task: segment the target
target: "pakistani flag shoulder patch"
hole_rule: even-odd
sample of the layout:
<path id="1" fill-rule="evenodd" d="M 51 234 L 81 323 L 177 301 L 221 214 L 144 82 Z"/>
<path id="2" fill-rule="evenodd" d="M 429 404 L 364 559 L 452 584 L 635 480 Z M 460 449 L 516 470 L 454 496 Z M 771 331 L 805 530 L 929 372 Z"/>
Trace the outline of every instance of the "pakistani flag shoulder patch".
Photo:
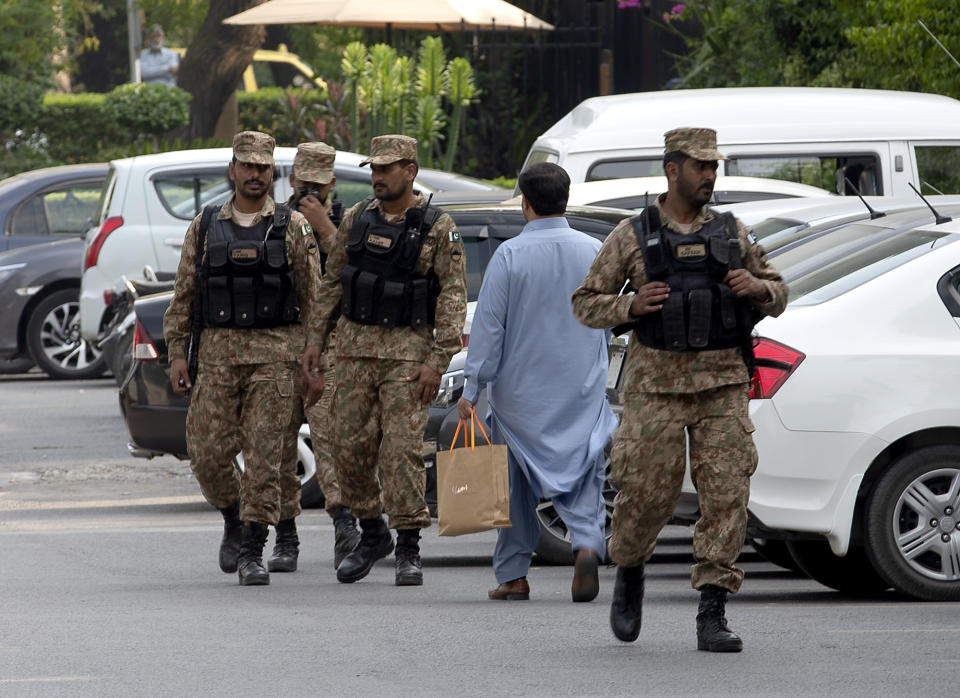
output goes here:
<path id="1" fill-rule="evenodd" d="M 313 232 L 312 228 L 309 223 L 305 222 L 302 228 L 302 236 L 307 236 L 312 234 Z"/>
<path id="2" fill-rule="evenodd" d="M 461 235 L 457 229 L 454 229 L 449 232 L 449 241 L 453 243 L 457 243 L 461 242 Z"/>

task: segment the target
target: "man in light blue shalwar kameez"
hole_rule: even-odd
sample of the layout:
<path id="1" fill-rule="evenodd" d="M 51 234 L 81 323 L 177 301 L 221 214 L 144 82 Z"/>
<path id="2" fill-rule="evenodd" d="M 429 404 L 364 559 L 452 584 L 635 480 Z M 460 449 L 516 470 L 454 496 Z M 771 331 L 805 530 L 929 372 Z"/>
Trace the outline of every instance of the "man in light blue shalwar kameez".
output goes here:
<path id="1" fill-rule="evenodd" d="M 573 601 L 591 601 L 598 593 L 598 563 L 605 556 L 604 447 L 618 423 L 605 398 L 608 364 L 606 332 L 585 327 L 573 315 L 570 298 L 589 270 L 601 242 L 570 227 L 564 215 L 569 189 L 569 176 L 556 164 L 540 163 L 525 170 L 518 179 L 527 223 L 519 236 L 500 245 L 486 269 L 472 325 L 465 371 L 465 387 L 458 408 L 461 417 L 468 418 L 483 388 L 487 387 L 493 441 L 508 444 L 511 527 L 499 529 L 493 560 L 498 587 L 487 594 L 492 599 L 529 599 L 526 575 L 541 531 L 535 511 L 540 498 L 550 498 L 569 531 L 576 558 L 572 591 Z"/>

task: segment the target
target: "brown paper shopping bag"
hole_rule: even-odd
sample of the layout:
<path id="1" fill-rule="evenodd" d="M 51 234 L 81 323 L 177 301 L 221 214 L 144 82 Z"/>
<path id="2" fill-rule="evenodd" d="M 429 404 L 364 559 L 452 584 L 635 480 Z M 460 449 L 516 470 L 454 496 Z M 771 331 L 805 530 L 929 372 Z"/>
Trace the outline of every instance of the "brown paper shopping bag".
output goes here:
<path id="1" fill-rule="evenodd" d="M 509 509 L 509 485 L 507 455 L 507 445 L 491 445 L 480 421 L 472 414 L 469 426 L 464 419 L 458 425 L 450 450 L 437 454 L 437 495 L 439 536 L 453 536 L 510 526 Z M 475 424 L 486 439 L 487 444 L 475 445 Z M 464 433 L 464 447 L 454 449 L 462 426 Z"/>

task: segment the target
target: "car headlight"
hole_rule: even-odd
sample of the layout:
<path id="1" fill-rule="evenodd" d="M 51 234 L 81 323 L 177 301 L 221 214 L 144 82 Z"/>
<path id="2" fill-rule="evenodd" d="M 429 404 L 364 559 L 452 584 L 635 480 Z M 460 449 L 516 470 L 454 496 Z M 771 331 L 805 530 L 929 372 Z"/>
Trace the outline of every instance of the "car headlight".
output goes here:
<path id="1" fill-rule="evenodd" d="M 463 370 L 458 370 L 443 374 L 441 381 L 437 398 L 433 401 L 432 407 L 445 408 L 459 400 L 463 392 L 465 381 Z"/>

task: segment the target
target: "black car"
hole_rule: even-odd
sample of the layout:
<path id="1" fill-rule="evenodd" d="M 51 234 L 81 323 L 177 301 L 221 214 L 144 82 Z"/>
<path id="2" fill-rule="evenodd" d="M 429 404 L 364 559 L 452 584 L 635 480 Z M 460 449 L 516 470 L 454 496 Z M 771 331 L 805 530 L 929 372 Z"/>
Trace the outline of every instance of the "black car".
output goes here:
<path id="1" fill-rule="evenodd" d="M 82 340 L 76 332 L 82 251 L 81 235 L 89 219 L 94 216 L 108 167 L 104 162 L 47 168 L 21 173 L 0 181 L 0 344 L 0 374 L 26 371 L 35 363 L 53 378 L 87 378 L 99 375 L 105 369 L 97 348 Z"/>
<path id="2" fill-rule="evenodd" d="M 173 293 L 164 293 L 138 299 L 134 305 L 137 318 L 133 350 L 135 359 L 121 386 L 119 403 L 132 439 L 129 448 L 132 455 L 142 457 L 170 454 L 186 459 L 185 424 L 188 398 L 174 393 L 169 385 L 169 366 L 162 331 L 162 319 Z M 492 204 L 443 207 L 455 220 L 466 250 L 468 301 L 476 301 L 485 268 L 500 243 L 519 234 L 526 222 L 519 205 Z M 440 394 L 430 408 L 424 443 L 424 457 L 428 472 L 427 495 L 428 503 L 435 514 L 435 452 L 449 446 L 457 423 L 456 404 L 463 391 L 463 366 L 466 350 L 455 356 L 442 379 Z M 620 220 L 634 214 L 625 210 L 602 208 L 572 207 L 565 214 L 571 226 L 602 240 Z M 539 514 L 544 530 L 538 552 L 549 561 L 565 561 L 570 555 L 569 541 L 562 523 L 547 500 L 541 506 Z M 316 480 L 316 470 L 309 444 L 309 431 L 305 424 L 301 432 L 298 463 L 302 485 L 302 505 L 322 506 L 323 498 Z M 612 488 L 608 497 L 608 511 L 612 508 Z M 622 352 L 622 347 L 615 347 L 614 352 Z"/>

